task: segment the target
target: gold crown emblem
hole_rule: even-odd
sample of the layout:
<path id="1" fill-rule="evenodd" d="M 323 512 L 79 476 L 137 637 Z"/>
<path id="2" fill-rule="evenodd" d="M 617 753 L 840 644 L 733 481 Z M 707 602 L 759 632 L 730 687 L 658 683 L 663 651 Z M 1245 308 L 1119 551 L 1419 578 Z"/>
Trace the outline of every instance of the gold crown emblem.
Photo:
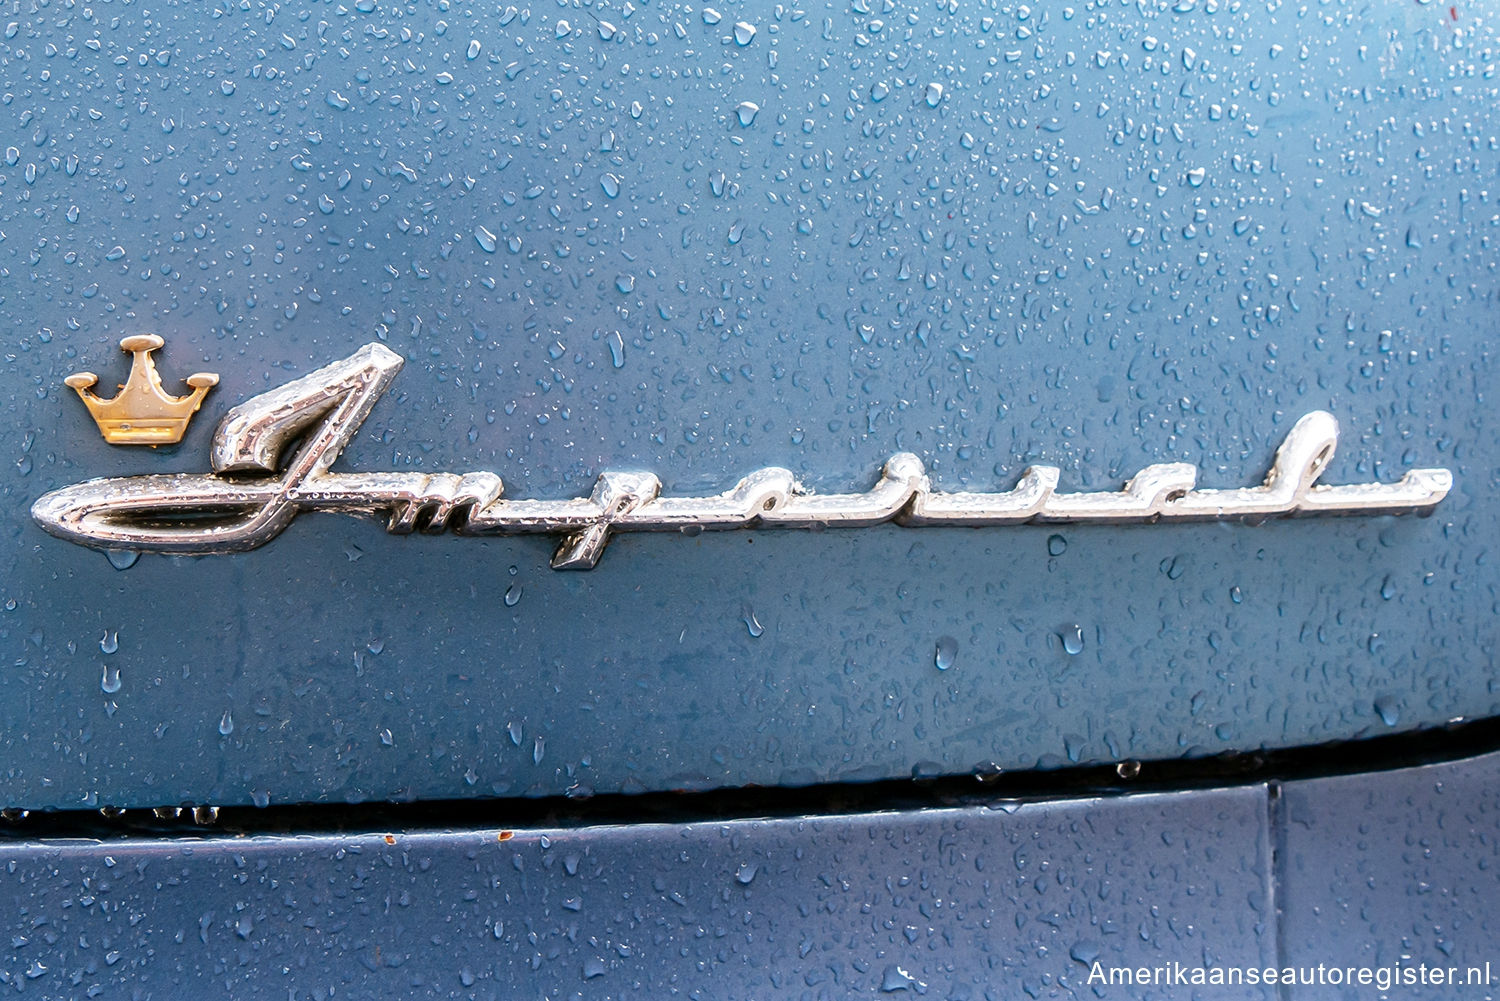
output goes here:
<path id="1" fill-rule="evenodd" d="M 192 391 L 188 396 L 176 397 L 167 394 L 151 357 L 153 351 L 163 346 L 165 340 L 154 334 L 128 336 L 120 341 L 120 348 L 134 355 L 128 380 L 113 399 L 102 399 L 89 389 L 99 381 L 93 372 L 79 372 L 67 377 L 64 384 L 76 390 L 94 418 L 105 440 L 112 444 L 138 444 L 151 445 L 172 444 L 180 441 L 192 416 L 199 408 L 208 390 L 218 383 L 218 374 L 201 372 L 190 375 L 185 381 Z"/>

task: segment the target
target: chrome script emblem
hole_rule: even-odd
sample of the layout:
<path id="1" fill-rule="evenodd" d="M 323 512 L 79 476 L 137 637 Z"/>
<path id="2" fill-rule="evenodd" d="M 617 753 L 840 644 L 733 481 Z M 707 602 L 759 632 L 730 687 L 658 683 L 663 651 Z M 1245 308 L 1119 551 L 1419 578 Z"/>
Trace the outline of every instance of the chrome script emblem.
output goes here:
<path id="1" fill-rule="evenodd" d="M 50 492 L 33 504 L 32 515 L 46 531 L 67 540 L 100 548 L 199 554 L 244 551 L 266 544 L 303 509 L 386 516 L 390 532 L 455 530 L 465 534 L 553 533 L 564 537 L 551 562 L 554 569 L 590 569 L 596 565 L 612 533 L 622 531 L 696 531 L 752 527 L 862 527 L 892 521 L 909 526 L 997 526 L 1027 523 L 1116 523 L 1214 519 L 1257 520 L 1290 515 L 1427 513 L 1451 490 L 1452 473 L 1445 469 L 1410 470 L 1399 482 L 1328 486 L 1315 484 L 1337 445 L 1338 425 L 1332 414 L 1316 410 L 1297 421 L 1278 450 L 1264 484 L 1246 488 L 1196 489 L 1197 469 L 1186 463 L 1149 464 L 1116 492 L 1058 493 L 1059 468 L 1029 466 L 1013 490 L 993 493 L 934 491 L 918 456 L 899 452 L 886 462 L 879 481 L 864 493 L 814 494 L 783 468 L 757 469 L 724 493 L 700 497 L 661 497 L 659 479 L 650 472 L 603 472 L 590 497 L 564 500 L 505 499 L 501 477 L 493 473 L 341 473 L 330 468 L 403 364 L 399 355 L 374 342 L 350 356 L 234 407 L 213 435 L 210 474 L 151 475 L 91 480 Z"/>

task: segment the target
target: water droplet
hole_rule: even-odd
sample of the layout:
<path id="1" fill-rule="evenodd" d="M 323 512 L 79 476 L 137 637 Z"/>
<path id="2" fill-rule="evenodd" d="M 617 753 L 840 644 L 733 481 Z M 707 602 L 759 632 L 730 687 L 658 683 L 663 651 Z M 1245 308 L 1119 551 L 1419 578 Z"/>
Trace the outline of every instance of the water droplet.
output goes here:
<path id="1" fill-rule="evenodd" d="M 508 607 L 514 607 L 521 599 L 523 592 L 523 588 L 521 585 L 512 583 L 507 589 L 504 595 L 504 604 Z"/>
<path id="2" fill-rule="evenodd" d="M 533 763 L 539 765 L 543 759 L 545 752 L 545 738 L 542 736 L 537 736 L 534 741 L 533 754 Z"/>
<path id="3" fill-rule="evenodd" d="M 498 239 L 497 235 L 482 225 L 477 225 L 474 231 L 474 236 L 479 246 L 487 253 L 495 253 L 498 247 Z"/>
<path id="4" fill-rule="evenodd" d="M 1397 699 L 1391 696 L 1381 696 L 1374 701 L 1374 708 L 1384 724 L 1393 727 L 1398 724 L 1400 718 L 1399 703 Z"/>
<path id="5" fill-rule="evenodd" d="M 107 694 L 113 694 L 119 692 L 122 685 L 120 671 L 118 667 L 106 665 L 103 669 L 101 684 L 101 690 Z"/>
<path id="6" fill-rule="evenodd" d="M 1065 553 L 1067 546 L 1066 538 L 1059 534 L 1051 534 L 1047 540 L 1047 550 L 1050 556 L 1059 556 Z"/>
<path id="7" fill-rule="evenodd" d="M 336 91 L 329 91 L 325 99 L 328 106 L 338 110 L 347 110 L 350 106 L 350 101 L 345 97 Z"/>
<path id="8" fill-rule="evenodd" d="M 1205 179 L 1206 175 L 1206 169 L 1202 167 L 1196 167 L 1188 170 L 1186 177 L 1189 185 L 1195 188 L 1201 186 Z"/>
<path id="9" fill-rule="evenodd" d="M 226 736 L 231 735 L 234 729 L 234 724 L 231 711 L 226 709 L 222 716 L 218 726 L 218 731 L 221 735 Z"/>
<path id="10" fill-rule="evenodd" d="M 705 7 L 702 12 L 702 18 L 705 25 L 713 25 L 720 22 L 722 15 L 715 9 L 711 7 Z"/>
<path id="11" fill-rule="evenodd" d="M 512 720 L 507 725 L 507 732 L 513 744 L 517 747 L 521 746 L 523 735 L 523 727 L 520 721 Z"/>
<path id="12" fill-rule="evenodd" d="M 623 341 L 619 331 L 613 331 L 606 339 L 611 355 L 612 366 L 617 369 L 622 368 L 625 362 Z"/>
<path id="13" fill-rule="evenodd" d="M 753 102 L 745 101 L 739 104 L 735 110 L 739 123 L 743 127 L 748 127 L 752 125 L 760 109 L 758 105 Z"/>
<path id="14" fill-rule="evenodd" d="M 114 630 L 108 630 L 102 635 L 99 645 L 102 652 L 106 654 L 114 654 L 118 648 L 118 633 Z"/>
<path id="15" fill-rule="evenodd" d="M 739 866 L 735 874 L 736 881 L 743 885 L 749 885 L 755 877 L 758 871 L 758 864 L 754 863 L 744 863 Z"/>
<path id="16" fill-rule="evenodd" d="M 937 640 L 935 649 L 934 662 L 937 669 L 945 671 L 951 668 L 954 664 L 959 647 L 958 641 L 953 636 L 943 635 Z"/>
<path id="17" fill-rule="evenodd" d="M 1070 950 L 1070 956 L 1076 961 L 1086 966 L 1091 966 L 1101 953 L 1102 948 L 1098 942 L 1091 940 L 1081 940 L 1073 945 Z"/>
<path id="18" fill-rule="evenodd" d="M 616 287 L 619 292 L 627 294 L 633 292 L 635 285 L 635 277 L 630 274 L 622 274 L 617 276 L 615 283 Z"/>
<path id="19" fill-rule="evenodd" d="M 757 30 L 754 25 L 744 21 L 739 21 L 734 26 L 733 34 L 735 42 L 740 46 L 748 46 L 754 38 Z"/>
<path id="20" fill-rule="evenodd" d="M 612 173 L 605 173 L 601 178 L 601 186 L 606 195 L 610 198 L 614 198 L 619 195 L 621 188 L 621 178 Z"/>
<path id="21" fill-rule="evenodd" d="M 1241 589 L 1237 585 L 1231 587 L 1229 595 L 1233 604 L 1242 604 L 1243 596 Z"/>
<path id="22" fill-rule="evenodd" d="M 753 608 L 747 601 L 741 605 L 741 616 L 747 627 L 749 634 L 752 638 L 757 638 L 764 634 L 764 628 L 759 622 L 755 615 Z"/>
<path id="23" fill-rule="evenodd" d="M 231 96 L 235 91 L 235 86 L 234 82 L 228 79 L 223 79 L 220 84 L 221 93 L 225 96 Z"/>
<path id="24" fill-rule="evenodd" d="M 379 732 L 379 739 L 384 746 L 394 746 L 394 738 L 392 732 L 389 728 L 382 728 Z"/>
<path id="25" fill-rule="evenodd" d="M 570 23 L 564 19 L 559 19 L 556 24 L 555 31 L 555 36 L 558 40 L 564 38 L 570 34 L 572 29 Z"/>
<path id="26" fill-rule="evenodd" d="M 1084 639 L 1080 625 L 1071 624 L 1062 628 L 1059 634 L 1065 651 L 1070 655 L 1078 655 L 1084 648 Z"/>
<path id="27" fill-rule="evenodd" d="M 919 982 L 901 967 L 895 964 L 890 964 L 884 968 L 882 975 L 881 991 L 887 993 L 909 990 Z"/>
<path id="28" fill-rule="evenodd" d="M 111 566 L 120 571 L 126 570 L 134 566 L 138 560 L 140 554 L 134 551 L 120 550 L 106 550 L 106 556 Z"/>
<path id="29" fill-rule="evenodd" d="M 1117 774 L 1121 779 L 1132 780 L 1138 777 L 1142 768 L 1140 761 L 1124 761 L 1117 764 L 1116 769 Z"/>
<path id="30" fill-rule="evenodd" d="M 472 60 L 476 58 L 480 53 L 482 49 L 482 43 L 476 39 L 470 41 L 466 53 L 467 59 Z"/>
<path id="31" fill-rule="evenodd" d="M 927 84 L 924 94 L 925 101 L 928 106 L 935 108 L 939 106 L 943 99 L 944 91 L 943 85 L 939 83 L 934 82 Z"/>

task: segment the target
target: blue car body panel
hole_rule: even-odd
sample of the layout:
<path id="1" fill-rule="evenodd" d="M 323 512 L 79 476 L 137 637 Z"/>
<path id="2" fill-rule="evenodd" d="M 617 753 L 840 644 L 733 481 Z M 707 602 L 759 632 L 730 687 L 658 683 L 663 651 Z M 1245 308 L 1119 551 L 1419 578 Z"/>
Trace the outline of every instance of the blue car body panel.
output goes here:
<path id="1" fill-rule="evenodd" d="M 37 7 L 10 20 L 0 52 L 10 137 L 0 178 L 0 298 L 10 338 L 4 380 L 0 645 L 8 695 L 0 709 L 0 800 L 24 808 L 467 797 L 821 782 L 1193 755 L 1345 739 L 1496 713 L 1494 284 L 1493 25 L 1452 8 L 1334 4 L 1288 12 L 1236 5 L 884 11 L 772 8 L 502 9 L 500 16 L 444 3 Z M 26 512 L 45 490 L 94 476 L 205 470 L 212 425 L 227 407 L 374 340 L 409 359 L 340 467 L 500 472 L 512 496 L 575 497 L 604 469 L 651 469 L 671 494 L 724 489 L 752 468 L 779 463 L 819 490 L 865 489 L 893 451 L 918 452 L 941 489 L 1009 489 L 1027 463 L 1060 465 L 1065 489 L 1111 489 L 1149 462 L 1187 461 L 1210 487 L 1256 484 L 1295 418 L 1327 408 L 1345 432 L 1326 482 L 1393 481 L 1412 466 L 1449 467 L 1457 484 L 1432 517 L 1113 528 L 901 529 L 620 538 L 590 574 L 554 574 L 540 539 L 395 538 L 350 518 L 304 517 L 268 548 L 234 557 L 112 559 L 44 536 Z M 183 444 L 152 450 L 106 446 L 62 378 L 77 369 L 123 373 L 118 338 L 161 332 L 166 383 L 203 368 L 223 376 Z"/>
<path id="2" fill-rule="evenodd" d="M 1104 988 L 1089 977 L 1103 967 L 1482 967 L 1497 919 L 1495 755 L 1398 771 L 1281 781 L 1277 756 L 1237 787 L 1230 767 L 1167 765 L 1199 788 L 1077 798 L 1086 765 L 1237 755 L 1379 736 L 1498 715 L 1500 434 L 1495 422 L 1496 28 L 1486 11 L 1427 3 L 940 5 L 456 5 L 450 2 L 37 3 L 0 15 L 0 455 L 0 806 L 15 824 L 0 829 L 0 986 L 36 995 L 840 997 L 870 991 L 956 997 L 1212 997 L 1184 984 Z M 589 573 L 553 572 L 550 539 L 391 535 L 371 520 L 307 514 L 257 551 L 205 558 L 92 552 L 44 534 L 28 511 L 43 493 L 93 477 L 208 471 L 213 427 L 230 407 L 373 343 L 407 362 L 338 464 L 345 471 L 498 472 L 510 497 L 582 497 L 602 471 L 651 470 L 667 495 L 708 495 L 773 464 L 822 493 L 867 489 L 893 452 L 917 453 L 938 490 L 1007 490 L 1031 464 L 1059 466 L 1062 491 L 1112 490 L 1151 463 L 1189 463 L 1207 488 L 1257 484 L 1298 417 L 1325 409 L 1343 429 L 1325 483 L 1393 482 L 1413 468 L 1450 469 L 1455 485 L 1431 515 L 1143 525 L 770 531 L 619 536 Z M 205 369 L 221 377 L 181 444 L 147 449 L 106 445 L 64 379 L 82 369 L 123 380 L 121 337 L 161 333 L 165 385 Z M 833 791 L 807 817 L 789 815 L 790 787 L 936 776 L 943 791 L 1019 769 L 1057 787 L 1033 800 L 839 811 Z M 667 796 L 577 803 L 570 820 L 492 827 L 497 798 L 709 790 L 662 823 L 603 822 Z M 149 834 L 105 807 L 254 806 L 247 829 Z M 1240 990 L 1279 1001 L 1367 995 L 1327 983 Z M 318 826 L 317 803 L 360 803 L 365 827 Z M 704 803 L 741 808 L 732 820 L 691 818 Z M 421 830 L 428 806 L 454 828 Z"/>
<path id="3" fill-rule="evenodd" d="M 238 998 L 305 996 L 832 998 L 886 992 L 980 999 L 1006 984 L 1037 997 L 1086 996 L 1092 968 L 1206 960 L 1249 967 L 1274 964 L 1265 790 L 1248 788 L 1123 799 L 797 819 L 570 829 L 55 844 L 0 845 L 9 868 L 0 873 L 5 930 L 23 941 L 0 971 L 0 982 L 49 998 L 96 989 L 162 997 L 226 992 Z M 1178 987 L 1154 996 L 1187 997 Z M 1275 998 L 1271 989 L 1239 996 Z"/>
<path id="4" fill-rule="evenodd" d="M 1318 998 L 1370 997 L 1376 988 L 1338 983 L 1343 970 L 1484 970 L 1500 916 L 1498 754 L 1392 772 L 1188 792 L 969 806 L 937 810 L 692 823 L 236 838 L 19 841 L 0 846 L 0 928 L 14 944 L 0 981 L 33 996 L 229 994 L 238 998 L 420 995 L 430 997 L 841 997 L 881 993 L 943 997 Z M 1194 986 L 1192 974 L 1231 970 L 1295 970 L 1292 985 Z M 1492 984 L 1397 984 L 1390 996 L 1494 998 Z M 1155 982 L 1121 985 L 1124 968 Z"/>

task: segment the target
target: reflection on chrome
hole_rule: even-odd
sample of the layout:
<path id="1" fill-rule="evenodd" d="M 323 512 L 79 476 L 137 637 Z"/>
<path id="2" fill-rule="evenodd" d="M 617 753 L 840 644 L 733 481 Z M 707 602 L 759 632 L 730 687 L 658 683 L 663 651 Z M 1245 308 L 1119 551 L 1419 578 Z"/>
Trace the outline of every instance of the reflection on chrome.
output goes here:
<path id="1" fill-rule="evenodd" d="M 648 472 L 604 472 L 587 498 L 560 500 L 506 499 L 500 477 L 492 473 L 334 473 L 331 466 L 403 364 L 399 355 L 374 342 L 349 357 L 247 401 L 229 412 L 216 431 L 211 452 L 212 474 L 151 475 L 91 480 L 45 494 L 31 509 L 40 526 L 60 538 L 105 549 L 201 554 L 249 550 L 270 541 L 303 509 L 386 516 L 390 532 L 441 531 L 449 527 L 466 534 L 545 533 L 565 536 L 551 561 L 555 569 L 592 569 L 614 532 L 790 527 L 817 528 L 858 527 L 890 522 L 913 526 L 996 526 L 1029 523 L 1117 523 L 1215 519 L 1256 520 L 1289 515 L 1428 513 L 1451 490 L 1452 474 L 1446 469 L 1414 469 L 1394 484 L 1316 485 L 1334 452 L 1339 430 L 1333 415 L 1317 410 L 1298 420 L 1277 452 L 1264 484 L 1246 488 L 1198 489 L 1196 468 L 1186 463 L 1153 464 L 1139 471 L 1120 491 L 1060 493 L 1058 467 L 1029 466 L 1012 490 L 994 493 L 934 491 L 918 456 L 900 452 L 888 460 L 876 485 L 862 493 L 814 494 L 784 468 L 755 470 L 726 492 L 704 497 L 661 497 L 659 478 Z"/>

